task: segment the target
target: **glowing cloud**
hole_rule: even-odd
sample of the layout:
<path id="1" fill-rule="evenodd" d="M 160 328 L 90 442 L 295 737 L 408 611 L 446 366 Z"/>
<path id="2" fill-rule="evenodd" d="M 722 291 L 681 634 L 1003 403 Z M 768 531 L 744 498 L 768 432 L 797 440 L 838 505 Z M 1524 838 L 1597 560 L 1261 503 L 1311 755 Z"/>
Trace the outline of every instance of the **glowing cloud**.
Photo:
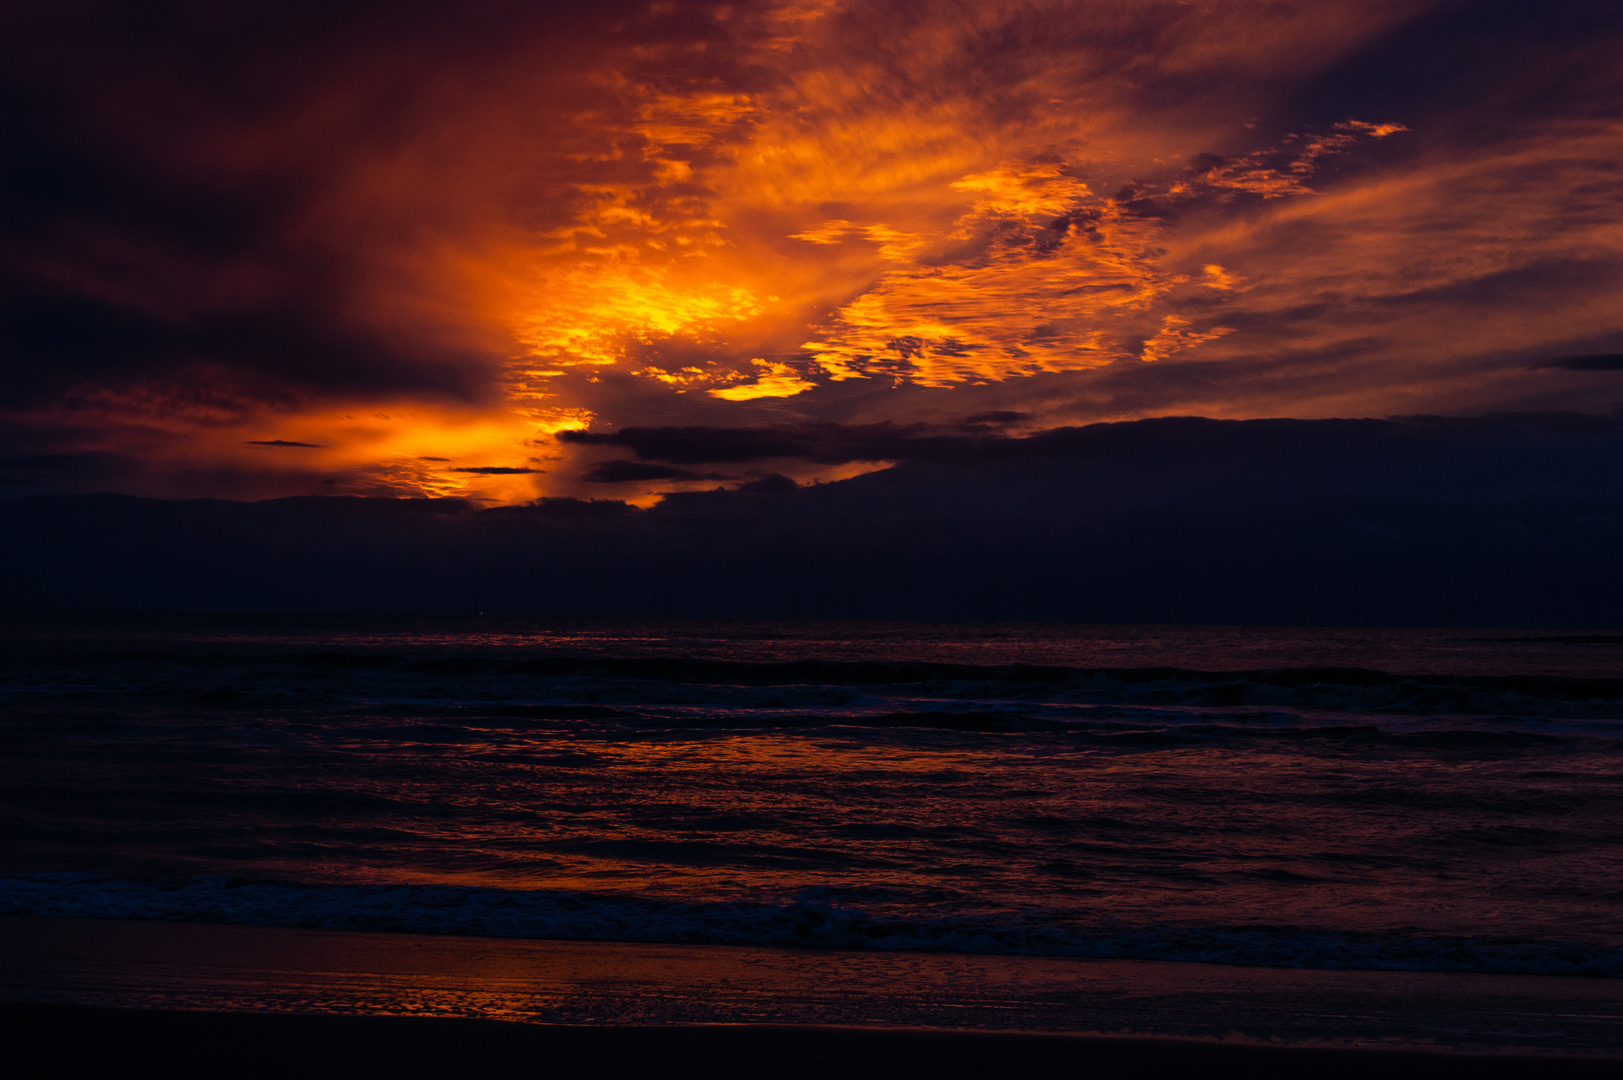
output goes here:
<path id="1" fill-rule="evenodd" d="M 49 185 L 0 178 L 18 225 L 0 251 L 0 408 L 13 454 L 53 453 L 88 462 L 82 487 L 173 494 L 389 493 L 516 501 L 595 490 L 587 444 L 555 442 L 557 431 L 647 424 L 956 423 L 963 416 L 1021 414 L 1023 429 L 1172 413 L 1311 416 L 1528 407 L 1596 408 L 1606 403 L 1605 370 L 1537 367 L 1536 359 L 1623 349 L 1623 202 L 1618 199 L 1616 10 L 1476 19 L 1471 5 L 1304 0 L 1214 5 L 1017 0 L 803 0 L 749 5 L 609 0 L 590 8 L 475 3 L 396 17 L 341 11 L 296 26 L 268 50 L 247 18 L 229 35 L 213 22 L 125 38 L 83 14 L 0 14 L 0 56 L 45 109 L 13 134 Z M 720 481 L 698 474 L 645 478 L 661 492 Z M 1417 55 L 1449 64 L 1447 79 L 1411 77 Z"/>
<path id="2" fill-rule="evenodd" d="M 1150 143 L 1117 110 L 1078 107 L 1108 91 L 1096 70 L 1101 24 L 1063 4 L 1043 8 L 1055 28 L 1048 42 L 1011 57 L 1006 86 L 1024 99 L 1012 115 L 998 115 L 985 86 L 954 83 L 943 72 L 972 67 L 984 33 L 1022 23 L 1031 14 L 991 7 L 976 15 L 867 9 L 900 38 L 886 50 L 855 42 L 863 8 L 830 4 L 814 12 L 796 4 L 727 22 L 727 44 L 741 63 L 770 61 L 781 74 L 745 93 L 709 76 L 670 77 L 677 46 L 633 51 L 610 68 L 619 107 L 581 118 L 601 131 L 601 146 L 587 157 L 594 179 L 576 186 L 577 216 L 528 254 L 514 332 L 534 355 L 562 368 L 618 366 L 679 389 L 708 386 L 709 397 L 738 402 L 805 393 L 816 371 L 835 382 L 868 377 L 938 388 L 1092 369 L 1129 358 L 1155 359 L 1197 348 L 1229 331 L 1210 320 L 1208 299 L 1190 303 L 1192 277 L 1164 264 L 1166 236 L 1177 211 L 1214 203 L 1310 196 L 1313 174 L 1333 155 L 1404 130 L 1401 124 L 1351 120 L 1222 159 L 1173 131 Z M 638 363 L 635 358 L 675 340 L 714 346 L 706 364 Z M 1114 195 L 1099 195 L 1094 179 L 1121 168 L 1123 156 L 1158 178 L 1130 181 Z M 1219 267 L 1199 283 L 1211 291 L 1234 292 L 1241 283 Z M 1299 25 L 1270 47 L 1301 46 Z M 778 354 L 746 363 L 745 347 Z M 1321 32 L 1344 32 L 1336 20 L 1325 20 Z M 823 216 L 830 204 L 846 208 L 842 217 Z M 1182 40 L 1161 61 L 1174 64 Z"/>
<path id="3" fill-rule="evenodd" d="M 816 384 L 801 378 L 798 372 L 787 364 L 766 361 L 757 359 L 751 362 L 763 369 L 753 383 L 723 388 L 712 388 L 707 392 L 715 397 L 731 401 L 744 401 L 761 398 L 790 397 L 815 388 Z"/>

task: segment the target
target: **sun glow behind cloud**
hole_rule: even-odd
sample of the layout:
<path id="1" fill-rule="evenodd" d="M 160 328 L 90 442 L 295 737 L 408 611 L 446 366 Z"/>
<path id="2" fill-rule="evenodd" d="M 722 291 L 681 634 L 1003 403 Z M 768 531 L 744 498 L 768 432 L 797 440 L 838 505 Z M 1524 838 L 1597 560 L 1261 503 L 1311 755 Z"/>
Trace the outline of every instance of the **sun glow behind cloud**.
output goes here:
<path id="1" fill-rule="evenodd" d="M 748 93 L 720 86 L 716 74 L 671 77 L 677 47 L 635 49 L 598 78 L 614 88 L 620 107 L 580 118 L 600 129 L 601 145 L 587 163 L 624 177 L 579 184 L 577 217 L 527 253 L 530 287 L 512 319 L 516 335 L 537 357 L 560 367 L 625 365 L 632 344 L 657 347 L 679 340 L 716 345 L 708 365 L 634 364 L 637 374 L 683 389 L 705 386 L 716 399 L 740 401 L 802 393 L 826 381 L 875 378 L 936 388 L 1095 368 L 1129 358 L 1157 360 L 1227 334 L 1203 299 L 1186 313 L 1178 301 L 1213 280 L 1236 282 L 1221 269 L 1199 282 L 1162 264 L 1166 208 L 1239 197 L 1267 200 L 1306 195 L 1320 160 L 1357 143 L 1403 131 L 1398 123 L 1343 122 L 1327 133 L 1300 135 L 1191 172 L 1179 134 L 1122 130 L 1129 118 L 1099 105 L 1111 88 L 1088 67 L 1088 27 L 1069 5 L 1047 5 L 1061 32 L 1010 60 L 1017 68 L 989 101 L 982 86 L 955 85 L 944 72 L 973 62 L 980 34 L 1021 20 L 1015 9 L 993 5 L 971 17 L 954 8 L 910 21 L 889 50 L 853 49 L 854 22 L 833 3 L 810 11 L 798 5 L 737 19 L 726 45 L 742 68 L 770 56 L 776 75 Z M 1160 175 L 1116 194 L 1098 195 L 1087 177 L 1128 168 Z M 1297 27 L 1272 47 L 1300 45 Z"/>
<path id="2" fill-rule="evenodd" d="M 542 494 L 558 456 L 553 434 L 586 427 L 589 416 L 560 409 L 551 414 L 487 409 L 426 409 L 416 402 L 400 402 L 390 409 L 365 412 L 352 410 L 316 411 L 278 417 L 267 427 L 275 436 L 243 440 L 235 427 L 208 434 L 206 443 L 220 461 L 245 460 L 267 467 L 292 465 L 330 478 L 341 493 L 465 498 L 498 502 L 526 502 Z"/>
<path id="3" fill-rule="evenodd" d="M 28 272 L 161 325 L 180 345 L 111 373 L 93 364 L 49 401 L 10 412 L 82 455 L 123 456 L 146 493 L 340 491 L 523 500 L 549 494 L 632 493 L 588 484 L 603 461 L 552 434 L 651 423 L 934 422 L 993 412 L 1020 413 L 1024 428 L 1151 415 L 1340 415 L 1496 407 L 1537 396 L 1524 355 L 1612 348 L 1622 217 L 1612 171 L 1623 129 L 1605 109 L 1553 120 L 1496 100 L 1423 106 L 1387 93 L 1377 106 L 1351 75 L 1436 5 L 1281 0 L 1242 5 L 862 0 L 729 5 L 631 2 L 575 18 L 493 9 L 379 46 L 363 34 L 338 65 L 252 120 L 200 111 L 158 164 L 240 182 L 278 176 L 296 197 L 248 231 L 269 246 L 216 263 L 73 223 Z M 703 473 L 640 482 L 659 492 L 752 479 Z M 1559 55 L 1550 78 L 1579 85 L 1585 64 Z M 797 480 L 834 476 L 802 462 Z"/>

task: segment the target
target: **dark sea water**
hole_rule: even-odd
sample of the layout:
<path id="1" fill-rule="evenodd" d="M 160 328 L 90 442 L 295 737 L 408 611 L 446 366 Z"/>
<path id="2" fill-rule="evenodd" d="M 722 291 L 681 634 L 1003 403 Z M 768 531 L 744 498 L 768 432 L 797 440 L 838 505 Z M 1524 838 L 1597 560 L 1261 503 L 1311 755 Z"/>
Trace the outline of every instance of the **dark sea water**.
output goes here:
<path id="1" fill-rule="evenodd" d="M 546 623 L 521 620 L 17 615 L 0 618 L 0 912 L 525 937 L 1194 960 L 1247 965 L 1623 976 L 1623 637 L 1545 631 L 797 623 Z"/>

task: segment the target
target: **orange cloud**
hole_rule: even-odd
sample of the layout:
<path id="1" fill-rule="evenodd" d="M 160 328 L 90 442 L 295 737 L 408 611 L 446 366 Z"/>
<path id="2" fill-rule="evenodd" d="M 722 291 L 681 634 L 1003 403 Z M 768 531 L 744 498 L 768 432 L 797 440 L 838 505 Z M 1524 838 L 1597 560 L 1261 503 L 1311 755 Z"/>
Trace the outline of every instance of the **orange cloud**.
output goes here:
<path id="1" fill-rule="evenodd" d="M 1169 7 L 1129 20 L 1048 4 L 1050 46 L 1015 55 L 996 96 L 944 73 L 974 68 L 986 34 L 1027 22 L 1031 12 L 992 4 L 971 14 L 829 4 L 774 7 L 729 23 L 726 45 L 741 65 L 770 54 L 775 76 L 748 91 L 707 74 L 672 78 L 664 65 L 693 58 L 676 45 L 632 51 L 598 78 L 619 95 L 619 112 L 598 110 L 580 120 L 600 129 L 592 164 L 612 166 L 622 179 L 579 184 L 577 217 L 534 248 L 507 256 L 513 332 L 538 358 L 561 367 L 620 365 L 676 388 L 711 384 L 709 397 L 740 402 L 812 390 L 816 374 L 836 382 L 873 376 L 936 388 L 1093 368 L 1127 357 L 1191 349 L 1225 332 L 1166 309 L 1184 278 L 1159 264 L 1165 226 L 1121 198 L 1097 193 L 1086 176 L 1126 162 L 1168 176 L 1156 193 L 1175 203 L 1223 191 L 1273 198 L 1304 194 L 1320 158 L 1401 127 L 1352 121 L 1186 175 L 1184 130 L 1150 134 L 1117 103 L 1109 46 L 1097 40 L 1151 25 L 1169 39 L 1156 63 L 1201 71 L 1229 63 Z M 1345 10 L 1319 20 L 1271 9 L 1263 16 L 1281 35 L 1250 39 L 1265 51 L 1331 54 L 1347 46 Z M 701 365 L 635 364 L 636 348 L 674 339 L 712 343 L 735 358 Z M 894 42 L 876 49 L 862 19 L 883 20 Z M 744 357 L 757 348 L 776 355 L 760 379 Z M 1232 289 L 1233 278 L 1215 277 L 1205 284 Z M 1144 154 L 1173 152 L 1170 167 Z"/>
<path id="2" fill-rule="evenodd" d="M 132 214 L 202 176 L 226 195 L 164 207 L 157 238 L 83 207 L 6 269 L 18 281 L 135 325 L 74 368 L 54 352 L 23 372 L 50 371 L 1 412 L 87 454 L 126 454 L 209 493 L 324 490 L 384 491 L 513 500 L 582 491 L 584 463 L 549 439 L 559 429 L 644 422 L 756 423 L 767 414 L 819 420 L 936 420 L 1006 410 L 1030 415 L 1029 426 L 1186 411 L 1220 416 L 1440 410 L 1532 400 L 1526 355 L 1620 332 L 1612 287 L 1623 245 L 1612 164 L 1623 132 L 1605 109 L 1517 113 L 1506 98 L 1426 106 L 1370 91 L 1396 68 L 1380 58 L 1435 6 L 1356 0 L 1274 0 L 1242 5 L 802 0 L 751 5 L 615 3 L 578 18 L 514 9 L 379 34 L 369 23 L 304 66 L 275 63 L 256 76 L 263 108 L 194 89 L 177 105 L 136 60 L 116 68 L 128 101 L 86 82 L 98 139 L 120 148 Z M 1590 67 L 1554 58 L 1547 84 L 1584 86 Z M 246 223 L 195 237 L 173 222 L 230 221 L 246 205 Z M 69 304 L 73 328 L 100 325 Z"/>
<path id="3" fill-rule="evenodd" d="M 714 388 L 708 391 L 711 396 L 730 401 L 745 401 L 761 398 L 790 397 L 815 388 L 817 384 L 801 378 L 795 369 L 786 364 L 771 362 L 757 359 L 751 362 L 762 369 L 753 383 L 721 388 Z"/>

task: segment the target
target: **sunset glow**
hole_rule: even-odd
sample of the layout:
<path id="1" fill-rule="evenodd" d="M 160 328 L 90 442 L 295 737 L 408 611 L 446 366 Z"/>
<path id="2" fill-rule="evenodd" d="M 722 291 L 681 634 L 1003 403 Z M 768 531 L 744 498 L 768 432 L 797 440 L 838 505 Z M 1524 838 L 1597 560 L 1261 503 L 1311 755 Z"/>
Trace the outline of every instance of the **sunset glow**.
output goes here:
<path id="1" fill-rule="evenodd" d="M 293 1072 L 658 1077 L 678 1061 L 708 1076 L 1387 1075 L 1621 1075 L 1623 949 L 1623 2 L 1600 0 L 10 0 L 0 18 L 0 739 L 4 739 L 0 1017 L 56 1075 Z"/>
<path id="2" fill-rule="evenodd" d="M 148 494 L 394 493 L 522 503 L 543 495 L 636 495 L 748 479 L 667 480 L 639 489 L 582 486 L 602 458 L 551 438 L 558 430 L 659 424 L 878 423 L 949 425 L 989 410 L 1023 415 L 1027 430 L 1160 415 L 1307 417 L 1594 407 L 1602 377 L 1539 366 L 1548 357 L 1614 351 L 1623 335 L 1614 299 L 1623 233 L 1615 173 L 1623 122 L 1603 107 L 1605 75 L 1567 54 L 1567 104 L 1532 112 L 1508 84 L 1491 94 L 1392 92 L 1371 71 L 1447 12 L 1446 5 L 1349 0 L 1206 6 L 1173 4 L 792 2 L 629 4 L 589 17 L 514 16 L 439 28 L 460 46 L 437 48 L 413 29 L 352 49 L 249 109 L 183 109 L 169 128 L 154 120 L 189 91 L 146 80 L 127 102 L 74 98 L 76 138 L 105 143 L 139 116 L 151 140 L 116 151 L 163 191 L 192 184 L 227 206 L 241 183 L 282 184 L 286 204 L 221 249 L 137 217 L 69 221 L 17 270 L 33 289 L 101 313 L 34 337 L 47 343 L 106 321 L 151 327 L 136 359 L 30 360 L 51 375 L 2 406 L 34 450 L 111 463 L 84 483 Z M 1549 74 L 1529 60 L 1526 95 Z M 835 474 L 802 462 L 800 481 Z"/>

